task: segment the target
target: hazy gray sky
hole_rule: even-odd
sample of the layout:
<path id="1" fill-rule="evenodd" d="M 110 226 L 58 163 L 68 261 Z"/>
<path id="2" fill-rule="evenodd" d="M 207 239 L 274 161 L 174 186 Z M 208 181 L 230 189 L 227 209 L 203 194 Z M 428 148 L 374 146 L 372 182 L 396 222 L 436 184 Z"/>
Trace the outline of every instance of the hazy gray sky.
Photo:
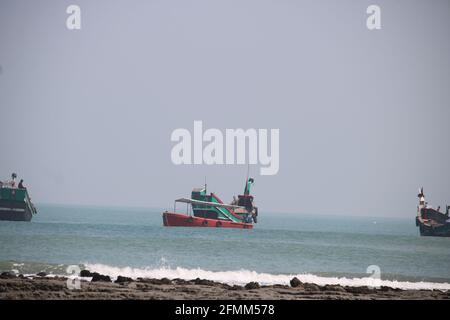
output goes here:
<path id="1" fill-rule="evenodd" d="M 450 203 L 450 1 L 268 1 L 264 0 L 208 1 L 187 0 L 179 1 L 32 1 L 0 0 L 0 177 L 7 178 L 13 170 L 24 178 L 35 202 L 107 205 L 171 207 L 175 198 L 189 195 L 192 188 L 201 185 L 207 175 L 209 188 L 228 202 L 233 195 L 243 191 L 246 166 L 174 166 L 170 158 L 172 131 L 177 128 L 192 129 L 194 120 L 202 120 L 205 128 L 280 128 L 280 172 L 275 176 L 260 176 L 257 165 L 251 169 L 255 177 L 254 194 L 261 211 L 338 214 L 411 216 L 415 214 L 417 188 L 423 185 L 429 201 L 436 206 Z M 370 31 L 366 28 L 366 7 L 374 3 L 381 7 L 382 30 Z M 74 3 L 81 7 L 82 30 L 71 31 L 66 28 L 66 7 Z"/>

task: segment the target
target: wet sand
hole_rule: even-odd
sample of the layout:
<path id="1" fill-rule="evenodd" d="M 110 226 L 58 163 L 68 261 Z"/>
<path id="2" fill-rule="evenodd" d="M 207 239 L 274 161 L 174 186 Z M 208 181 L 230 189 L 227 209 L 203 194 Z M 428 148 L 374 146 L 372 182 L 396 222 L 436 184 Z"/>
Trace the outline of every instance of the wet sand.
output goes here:
<path id="1" fill-rule="evenodd" d="M 94 281 L 81 280 L 79 289 L 68 289 L 67 278 L 39 276 L 30 277 L 3 275 L 0 279 L 0 299 L 99 299 L 103 300 L 120 299 L 174 299 L 178 300 L 199 299 L 211 300 L 216 299 L 244 300 L 248 299 L 283 300 L 336 299 L 350 300 L 385 299 L 450 299 L 450 291 L 446 292 L 435 290 L 405 290 L 383 287 L 375 289 L 366 287 L 345 287 L 338 285 L 328 285 L 322 286 L 294 281 L 293 286 L 279 285 L 261 286 L 256 283 L 250 283 L 245 286 L 232 286 L 207 280 L 198 279 L 192 280 L 172 279 L 145 279 L 139 278 L 135 280 L 121 277 L 113 283 L 108 277 L 99 275 Z"/>

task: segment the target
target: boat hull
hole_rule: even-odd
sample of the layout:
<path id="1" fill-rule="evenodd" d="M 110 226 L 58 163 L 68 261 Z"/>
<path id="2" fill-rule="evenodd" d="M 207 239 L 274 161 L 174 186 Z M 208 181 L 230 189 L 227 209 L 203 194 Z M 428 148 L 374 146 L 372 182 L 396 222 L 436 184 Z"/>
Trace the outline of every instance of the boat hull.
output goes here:
<path id="1" fill-rule="evenodd" d="M 421 219 L 416 219 L 416 223 L 419 228 L 420 234 L 422 236 L 435 236 L 446 237 L 450 237 L 450 223 L 446 223 L 442 225 L 434 225 L 427 223 L 426 223 Z"/>
<path id="2" fill-rule="evenodd" d="M 27 210 L 23 211 L 5 210 L 0 210 L 0 220 L 13 221 L 31 221 L 32 217 L 32 213 L 31 212 Z"/>
<path id="3" fill-rule="evenodd" d="M 215 219 L 205 218 L 193 216 L 189 216 L 185 214 L 174 213 L 165 211 L 162 216 L 163 220 L 164 226 L 171 227 L 204 227 L 225 228 L 229 228 L 252 229 L 253 225 L 250 223 L 242 223 L 225 220 L 219 219 Z"/>
<path id="4" fill-rule="evenodd" d="M 33 214 L 29 207 L 23 202 L 16 202 L 0 199 L 0 220 L 17 221 L 31 221 Z"/>
<path id="5" fill-rule="evenodd" d="M 25 209 L 6 209 L 0 208 L 0 220 L 17 221 L 30 221 L 33 216 L 33 215 L 29 210 Z"/>

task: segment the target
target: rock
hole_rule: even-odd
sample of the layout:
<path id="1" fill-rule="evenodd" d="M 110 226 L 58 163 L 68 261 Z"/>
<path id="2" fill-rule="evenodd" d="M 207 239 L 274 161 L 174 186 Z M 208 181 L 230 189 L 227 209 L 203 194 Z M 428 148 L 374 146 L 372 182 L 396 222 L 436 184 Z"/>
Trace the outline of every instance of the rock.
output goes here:
<path id="1" fill-rule="evenodd" d="M 92 282 L 111 282 L 111 278 L 109 276 L 100 274 L 96 272 L 95 271 L 92 275 Z"/>
<path id="2" fill-rule="evenodd" d="M 137 280 L 138 282 L 152 284 L 157 285 L 161 285 L 172 284 L 172 282 L 170 279 L 166 278 L 159 279 L 149 278 L 140 278 L 141 277 L 137 278 Z"/>
<path id="3" fill-rule="evenodd" d="M 369 294 L 374 292 L 375 290 L 368 288 L 370 287 L 365 286 L 361 286 L 359 287 L 346 287 L 346 291 L 350 293 L 357 294 Z"/>
<path id="4" fill-rule="evenodd" d="M 266 286 L 265 287 L 273 288 L 278 289 L 289 289 L 290 287 L 289 285 L 275 284 L 274 285 Z"/>
<path id="5" fill-rule="evenodd" d="M 94 275 L 88 270 L 82 270 L 80 273 L 80 277 L 91 277 Z"/>
<path id="6" fill-rule="evenodd" d="M 189 283 L 190 282 L 183 279 L 177 278 L 176 278 L 172 280 L 172 283 L 174 283 L 178 285 L 184 285 Z"/>
<path id="7" fill-rule="evenodd" d="M 237 285 L 233 285 L 233 286 L 228 289 L 231 290 L 242 290 L 245 289 L 241 286 Z"/>
<path id="8" fill-rule="evenodd" d="M 204 279 L 196 278 L 194 281 L 195 284 L 198 285 L 214 286 L 215 284 L 215 282 L 213 281 Z"/>
<path id="9" fill-rule="evenodd" d="M 0 275 L 0 279 L 12 279 L 16 278 L 16 274 L 14 272 L 10 271 L 5 271 L 7 272 L 2 272 Z"/>
<path id="10" fill-rule="evenodd" d="M 328 284 L 322 287 L 321 288 L 322 291 L 327 291 L 342 292 L 346 292 L 346 289 L 339 285 L 328 285 Z"/>
<path id="11" fill-rule="evenodd" d="M 131 282 L 135 281 L 133 279 L 128 277 L 124 277 L 119 275 L 116 280 L 115 283 L 120 283 Z"/>
<path id="12" fill-rule="evenodd" d="M 47 273 L 45 272 L 40 272 L 36 274 L 37 276 L 42 277 L 46 277 L 47 275 Z"/>
<path id="13" fill-rule="evenodd" d="M 166 278 L 163 278 L 159 281 L 161 281 L 161 284 L 166 284 L 164 285 L 171 284 L 172 284 L 172 281 L 170 279 Z"/>
<path id="14" fill-rule="evenodd" d="M 302 282 L 296 277 L 295 277 L 291 279 L 290 282 L 291 287 L 298 287 L 302 285 Z"/>
<path id="15" fill-rule="evenodd" d="M 400 290 L 401 292 L 401 289 L 395 288 L 396 289 L 386 286 L 382 286 L 378 289 L 383 292 L 395 291 L 399 291 Z"/>
<path id="16" fill-rule="evenodd" d="M 250 282 L 245 285 L 245 289 L 249 290 L 252 289 L 259 289 L 260 287 L 259 283 L 257 282 Z"/>
<path id="17" fill-rule="evenodd" d="M 320 291 L 320 287 L 318 285 L 311 283 L 307 283 L 303 284 L 303 286 L 306 291 L 311 291 L 313 292 Z"/>

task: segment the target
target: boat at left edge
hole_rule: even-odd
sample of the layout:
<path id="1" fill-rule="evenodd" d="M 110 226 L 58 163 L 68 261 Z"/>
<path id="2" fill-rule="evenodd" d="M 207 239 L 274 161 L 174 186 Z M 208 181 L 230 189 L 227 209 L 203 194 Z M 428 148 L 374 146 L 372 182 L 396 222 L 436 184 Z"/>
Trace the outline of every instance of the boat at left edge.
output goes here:
<path id="1" fill-rule="evenodd" d="M 16 188 L 15 182 L 15 178 L 18 176 L 14 173 L 10 176 L 12 177 L 11 181 L 5 182 L 0 182 L 0 220 L 17 221 L 31 221 L 33 215 L 37 214 L 37 210 L 31 200 L 28 190 L 22 185 L 23 179 Z"/>

